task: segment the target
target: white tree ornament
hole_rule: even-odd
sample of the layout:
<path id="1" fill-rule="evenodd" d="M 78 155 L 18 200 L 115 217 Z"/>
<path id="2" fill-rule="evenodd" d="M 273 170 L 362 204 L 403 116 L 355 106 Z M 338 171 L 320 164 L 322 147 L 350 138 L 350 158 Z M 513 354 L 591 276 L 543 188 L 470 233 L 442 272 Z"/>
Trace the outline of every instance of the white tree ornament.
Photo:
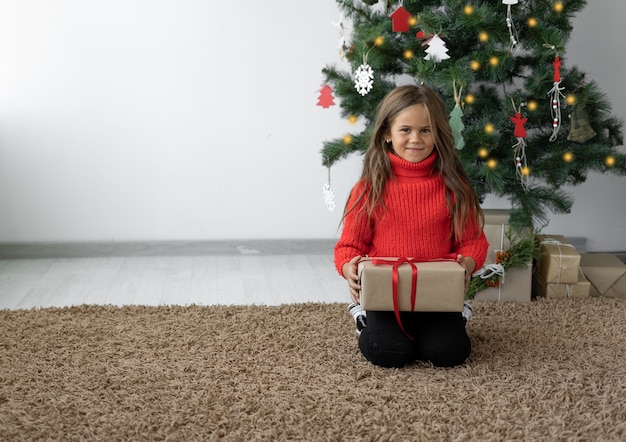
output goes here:
<path id="1" fill-rule="evenodd" d="M 354 79 L 355 87 L 360 94 L 364 96 L 372 89 L 373 85 L 373 69 L 368 64 L 364 63 L 357 68 L 354 74 Z"/>
<path id="2" fill-rule="evenodd" d="M 427 55 L 423 59 L 429 60 L 431 59 L 436 62 L 439 62 L 443 60 L 449 59 L 450 57 L 447 53 L 448 50 L 444 42 L 438 35 L 434 35 L 428 42 L 428 47 L 426 50 Z"/>
<path id="3" fill-rule="evenodd" d="M 336 207 L 335 196 L 330 184 L 330 182 L 328 182 L 324 184 L 323 189 L 323 195 L 326 206 L 330 212 L 334 212 L 334 211 Z"/>

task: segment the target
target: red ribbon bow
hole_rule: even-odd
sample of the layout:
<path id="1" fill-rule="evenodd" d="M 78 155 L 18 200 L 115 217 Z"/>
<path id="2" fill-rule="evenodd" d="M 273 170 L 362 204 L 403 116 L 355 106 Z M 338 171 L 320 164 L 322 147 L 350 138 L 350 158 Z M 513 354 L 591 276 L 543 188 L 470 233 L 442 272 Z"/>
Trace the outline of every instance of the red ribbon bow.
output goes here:
<path id="1" fill-rule="evenodd" d="M 414 339 L 405 329 L 402 322 L 400 314 L 398 297 L 399 267 L 404 264 L 410 264 L 412 273 L 411 286 L 411 311 L 415 310 L 416 295 L 418 275 L 418 267 L 414 264 L 421 262 L 446 261 L 456 261 L 456 254 L 450 254 L 442 258 L 414 258 L 400 257 L 395 260 L 375 258 L 371 261 L 373 265 L 392 265 L 392 297 L 393 301 L 395 318 L 400 328 L 410 340 Z"/>

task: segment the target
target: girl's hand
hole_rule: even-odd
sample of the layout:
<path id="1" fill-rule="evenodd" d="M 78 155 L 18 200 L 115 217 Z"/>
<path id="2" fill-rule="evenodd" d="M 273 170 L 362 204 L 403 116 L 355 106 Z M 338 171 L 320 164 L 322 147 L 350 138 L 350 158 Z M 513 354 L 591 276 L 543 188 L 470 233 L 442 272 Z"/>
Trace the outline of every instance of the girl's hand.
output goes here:
<path id="1" fill-rule="evenodd" d="M 465 276 L 465 292 L 467 292 L 468 287 L 471 277 L 472 273 L 474 272 L 476 264 L 473 258 L 469 257 L 465 257 L 461 254 L 457 254 L 457 262 L 464 268 L 466 273 Z"/>
<path id="2" fill-rule="evenodd" d="M 358 264 L 362 257 L 360 255 L 353 257 L 350 261 L 345 263 L 342 268 L 342 273 L 344 277 L 347 281 L 349 286 L 351 299 L 355 303 L 360 303 L 360 291 L 361 287 L 359 283 L 358 272 Z"/>

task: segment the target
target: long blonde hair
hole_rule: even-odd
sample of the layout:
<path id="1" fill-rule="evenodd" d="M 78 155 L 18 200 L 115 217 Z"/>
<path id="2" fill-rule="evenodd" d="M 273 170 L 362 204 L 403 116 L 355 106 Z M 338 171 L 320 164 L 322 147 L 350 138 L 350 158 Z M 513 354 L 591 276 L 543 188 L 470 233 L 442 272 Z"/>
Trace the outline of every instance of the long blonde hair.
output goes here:
<path id="1" fill-rule="evenodd" d="M 391 146 L 385 142 L 385 134 L 389 132 L 393 121 L 402 112 L 409 107 L 421 103 L 425 108 L 429 117 L 434 138 L 437 157 L 433 166 L 433 172 L 441 174 L 445 183 L 447 205 L 452 218 L 451 237 L 458 241 L 462 239 L 463 227 L 473 222 L 478 227 L 477 236 L 482 230 L 484 218 L 477 195 L 461 162 L 454 147 L 454 140 L 443 101 L 437 93 L 423 85 L 407 85 L 398 87 L 388 93 L 378 107 L 373 134 L 364 157 L 364 163 L 360 181 L 362 190 L 351 206 L 346 203 L 342 220 L 366 198 L 363 215 L 367 215 L 370 219 L 378 208 L 383 206 L 383 197 L 387 180 L 394 178 L 387 152 L 392 150 Z"/>

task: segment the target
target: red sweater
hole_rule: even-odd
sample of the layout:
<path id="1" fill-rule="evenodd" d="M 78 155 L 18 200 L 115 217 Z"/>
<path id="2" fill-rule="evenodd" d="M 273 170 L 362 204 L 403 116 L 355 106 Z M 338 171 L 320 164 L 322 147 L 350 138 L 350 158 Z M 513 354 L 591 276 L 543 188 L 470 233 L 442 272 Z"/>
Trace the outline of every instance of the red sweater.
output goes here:
<path id="1" fill-rule="evenodd" d="M 433 258 L 442 257 L 451 253 L 459 253 L 474 259 L 477 270 L 483 265 L 487 254 L 488 244 L 483 231 L 477 238 L 476 234 L 479 228 L 475 222 L 465 227 L 460 244 L 449 237 L 452 219 L 446 203 L 446 189 L 442 176 L 430 174 L 436 157 L 436 152 L 420 163 L 411 163 L 393 154 L 388 154 L 395 178 L 390 178 L 387 182 L 383 198 L 384 207 L 376 210 L 370 225 L 366 216 L 359 211 L 365 205 L 365 199 L 346 217 L 341 236 L 335 247 L 335 263 L 337 270 L 341 275 L 343 265 L 355 256 L 402 257 L 416 257 Z M 350 208 L 365 185 L 363 181 L 359 181 L 352 190 L 348 204 Z"/>

